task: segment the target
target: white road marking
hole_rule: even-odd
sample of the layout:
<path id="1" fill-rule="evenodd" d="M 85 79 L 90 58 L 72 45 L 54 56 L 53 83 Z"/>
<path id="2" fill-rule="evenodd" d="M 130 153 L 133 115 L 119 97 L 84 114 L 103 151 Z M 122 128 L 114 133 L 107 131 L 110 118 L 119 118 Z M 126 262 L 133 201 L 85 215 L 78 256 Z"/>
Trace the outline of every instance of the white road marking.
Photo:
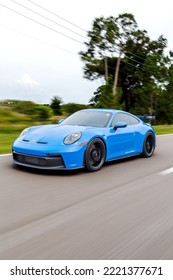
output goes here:
<path id="1" fill-rule="evenodd" d="M 11 153 L 9 154 L 1 154 L 0 157 L 9 156 L 11 155 Z"/>
<path id="2" fill-rule="evenodd" d="M 173 173 L 173 167 L 168 169 L 167 169 L 159 173 L 162 175 L 167 175 Z"/>

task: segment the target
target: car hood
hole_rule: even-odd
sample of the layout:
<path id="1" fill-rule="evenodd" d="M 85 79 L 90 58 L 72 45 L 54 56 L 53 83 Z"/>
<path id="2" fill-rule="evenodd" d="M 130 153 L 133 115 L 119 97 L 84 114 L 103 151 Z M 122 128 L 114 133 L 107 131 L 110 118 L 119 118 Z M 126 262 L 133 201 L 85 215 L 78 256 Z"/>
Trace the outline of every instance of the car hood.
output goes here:
<path id="1" fill-rule="evenodd" d="M 43 125 L 45 126 L 34 127 L 29 130 L 27 134 L 23 136 L 21 140 L 25 142 L 35 143 L 42 144 L 53 144 L 53 142 L 62 141 L 65 137 L 71 133 L 88 131 L 88 130 L 92 130 L 95 128 L 91 127 L 78 126 L 66 125 Z"/>

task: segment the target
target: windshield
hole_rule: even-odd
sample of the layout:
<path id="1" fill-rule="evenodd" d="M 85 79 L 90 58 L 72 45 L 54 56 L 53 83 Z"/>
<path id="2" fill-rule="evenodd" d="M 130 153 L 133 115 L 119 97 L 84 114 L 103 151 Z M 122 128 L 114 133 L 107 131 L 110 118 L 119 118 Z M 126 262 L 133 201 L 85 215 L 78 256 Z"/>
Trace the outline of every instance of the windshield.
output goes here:
<path id="1" fill-rule="evenodd" d="M 83 126 L 102 127 L 106 127 L 112 115 L 112 113 L 104 111 L 88 110 L 82 110 L 84 111 L 79 111 L 73 114 L 69 117 L 63 121 L 62 125 L 77 125 Z"/>

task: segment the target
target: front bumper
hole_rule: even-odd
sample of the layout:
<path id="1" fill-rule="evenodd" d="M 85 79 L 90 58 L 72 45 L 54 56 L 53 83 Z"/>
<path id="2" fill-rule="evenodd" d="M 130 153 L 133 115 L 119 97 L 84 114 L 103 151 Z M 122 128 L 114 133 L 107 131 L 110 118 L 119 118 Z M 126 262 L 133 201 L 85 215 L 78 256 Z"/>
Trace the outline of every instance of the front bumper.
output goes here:
<path id="1" fill-rule="evenodd" d="M 41 169 L 49 169 L 53 170 L 60 169 L 65 169 L 65 166 L 62 158 L 61 155 L 57 155 L 56 157 L 40 157 L 31 155 L 27 155 L 14 152 L 13 153 L 13 162 L 16 164 L 28 167 L 36 168 Z"/>
<path id="2" fill-rule="evenodd" d="M 75 169 L 84 167 L 84 157 L 86 146 L 81 146 L 76 144 L 72 145 L 63 145 L 55 147 L 56 146 L 46 145 L 43 148 L 43 144 L 38 144 L 34 145 L 27 143 L 22 143 L 19 141 L 15 141 L 12 148 L 13 158 L 13 162 L 18 165 L 35 168 L 44 169 Z"/>

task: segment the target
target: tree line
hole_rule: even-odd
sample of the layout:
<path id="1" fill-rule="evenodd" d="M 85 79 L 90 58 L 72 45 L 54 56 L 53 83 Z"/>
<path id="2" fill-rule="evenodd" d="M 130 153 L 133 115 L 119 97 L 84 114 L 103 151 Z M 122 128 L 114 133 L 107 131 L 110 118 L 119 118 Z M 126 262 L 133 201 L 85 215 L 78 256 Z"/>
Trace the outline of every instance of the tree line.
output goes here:
<path id="1" fill-rule="evenodd" d="M 79 53 L 84 65 L 83 69 L 84 73 L 84 78 L 91 80 L 100 79 L 104 81 L 102 86 L 98 87 L 89 102 L 90 106 L 94 107 L 122 109 L 132 113 L 140 115 L 145 114 L 155 115 L 157 123 L 168 124 L 173 123 L 173 62 L 172 64 L 173 54 L 172 50 L 168 52 L 167 40 L 162 34 L 156 40 L 152 40 L 149 36 L 146 30 L 140 30 L 136 21 L 132 14 L 121 14 L 117 17 L 103 17 L 97 18 L 93 21 L 92 30 L 88 31 L 87 37 L 87 41 L 85 42 L 86 50 Z"/>
<path id="2" fill-rule="evenodd" d="M 35 122 L 50 121 L 57 122 L 58 119 L 63 116 L 66 117 L 71 114 L 79 110 L 84 109 L 89 107 L 89 106 L 85 104 L 69 103 L 64 104 L 59 96 L 54 96 L 51 100 L 50 104 L 38 104 L 32 101 L 18 100 L 4 100 L 0 101 L 0 123 L 13 123 L 30 122 Z"/>

